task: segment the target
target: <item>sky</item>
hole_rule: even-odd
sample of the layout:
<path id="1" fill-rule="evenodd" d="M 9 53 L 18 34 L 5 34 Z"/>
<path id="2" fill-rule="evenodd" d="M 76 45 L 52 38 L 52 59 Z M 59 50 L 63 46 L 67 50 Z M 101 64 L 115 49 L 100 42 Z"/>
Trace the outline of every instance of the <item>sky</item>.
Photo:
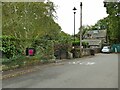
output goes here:
<path id="1" fill-rule="evenodd" d="M 75 20 L 75 33 L 76 33 L 80 30 L 78 30 L 80 26 L 80 3 L 81 1 L 83 5 L 82 8 L 83 8 L 82 11 L 82 25 L 93 25 L 99 20 L 105 18 L 103 17 L 107 17 L 106 11 L 106 7 L 105 9 L 103 2 L 105 0 L 50 0 L 54 2 L 54 3 L 57 7 L 57 10 L 56 8 L 58 19 L 55 21 L 61 26 L 62 30 L 63 31 L 69 34 L 73 35 L 74 31 L 74 19 L 73 8 L 76 7 L 77 11 L 76 9 Z"/>

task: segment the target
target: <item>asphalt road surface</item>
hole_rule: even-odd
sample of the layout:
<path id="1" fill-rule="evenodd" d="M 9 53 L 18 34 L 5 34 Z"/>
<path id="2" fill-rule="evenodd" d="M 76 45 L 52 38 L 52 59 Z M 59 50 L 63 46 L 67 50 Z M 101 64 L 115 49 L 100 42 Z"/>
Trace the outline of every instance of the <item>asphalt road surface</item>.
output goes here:
<path id="1" fill-rule="evenodd" d="M 96 54 L 95 56 L 82 58 L 78 59 L 66 60 L 68 61 L 56 63 L 55 65 L 46 67 L 44 68 L 39 68 L 39 70 L 35 72 L 27 74 L 17 77 L 12 78 L 5 80 L 2 81 L 2 87 L 5 88 L 118 88 L 118 55 L 116 54 Z"/>

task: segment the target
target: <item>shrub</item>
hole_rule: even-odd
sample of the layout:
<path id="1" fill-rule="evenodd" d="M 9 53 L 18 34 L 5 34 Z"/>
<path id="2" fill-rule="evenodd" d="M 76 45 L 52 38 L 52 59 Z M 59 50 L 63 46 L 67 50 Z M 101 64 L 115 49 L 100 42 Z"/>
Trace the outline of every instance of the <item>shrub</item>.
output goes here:
<path id="1" fill-rule="evenodd" d="M 72 42 L 72 46 L 80 46 L 80 41 L 74 41 L 76 42 Z M 89 43 L 87 42 L 82 42 L 82 46 L 85 48 L 88 47 Z"/>
<path id="2" fill-rule="evenodd" d="M 82 42 L 82 44 L 84 48 L 88 47 L 89 43 L 87 42 Z"/>
<path id="3" fill-rule="evenodd" d="M 2 38 L 2 48 L 0 48 L 2 52 L 3 57 L 10 58 L 15 57 L 13 56 L 17 55 L 21 53 L 21 51 L 18 44 L 19 44 L 19 40 L 17 38 L 10 36 L 3 36 L 1 37 L 0 38 L 1 40 Z"/>
<path id="4" fill-rule="evenodd" d="M 36 49 L 36 55 L 39 59 L 40 60 L 47 60 L 55 58 L 54 57 L 54 49 L 53 42 L 50 40 L 38 39 L 40 40 L 36 40 L 33 44 L 32 46 Z"/>

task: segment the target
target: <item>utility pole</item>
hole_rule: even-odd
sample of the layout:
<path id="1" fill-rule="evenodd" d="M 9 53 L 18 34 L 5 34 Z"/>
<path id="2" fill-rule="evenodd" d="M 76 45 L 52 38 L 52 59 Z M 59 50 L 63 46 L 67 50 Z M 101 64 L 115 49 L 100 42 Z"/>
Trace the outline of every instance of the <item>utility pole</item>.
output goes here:
<path id="1" fill-rule="evenodd" d="M 82 57 L 82 2 L 80 2 L 80 57 Z"/>

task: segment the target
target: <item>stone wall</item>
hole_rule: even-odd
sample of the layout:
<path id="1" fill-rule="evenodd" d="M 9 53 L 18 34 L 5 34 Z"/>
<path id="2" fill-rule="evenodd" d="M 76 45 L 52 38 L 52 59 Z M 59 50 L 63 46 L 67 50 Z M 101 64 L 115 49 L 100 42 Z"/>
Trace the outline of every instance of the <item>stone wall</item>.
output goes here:
<path id="1" fill-rule="evenodd" d="M 95 48 L 94 47 L 95 53 L 100 53 L 101 52 L 101 48 Z"/>
<path id="2" fill-rule="evenodd" d="M 89 48 L 85 48 L 83 49 L 82 50 L 82 56 L 89 56 L 90 54 L 90 49 Z"/>
<path id="3" fill-rule="evenodd" d="M 91 54 L 91 49 L 89 48 L 83 48 L 82 51 L 82 56 L 90 56 Z M 75 53 L 75 58 L 79 58 L 80 57 L 80 53 L 79 50 L 76 50 Z M 96 53 L 100 53 L 101 48 L 100 50 L 100 48 L 95 48 L 93 49 L 96 55 Z"/>
<path id="4" fill-rule="evenodd" d="M 69 59 L 76 58 L 80 58 L 80 52 L 79 48 L 75 48 L 77 49 L 74 49 L 70 52 L 62 51 L 61 53 L 60 51 L 55 53 L 58 55 L 56 55 L 56 59 Z M 89 48 L 83 48 L 82 50 L 82 54 L 83 58 L 85 56 L 90 56 L 91 54 L 91 49 Z M 100 48 L 95 48 L 93 49 L 95 53 L 100 53 Z"/>
<path id="5" fill-rule="evenodd" d="M 83 50 L 82 48 L 82 56 L 87 56 L 91 55 L 90 50 L 92 49 L 88 48 L 84 48 Z M 96 55 L 96 53 L 100 53 L 101 48 L 100 50 L 100 48 L 95 48 L 93 49 Z"/>

